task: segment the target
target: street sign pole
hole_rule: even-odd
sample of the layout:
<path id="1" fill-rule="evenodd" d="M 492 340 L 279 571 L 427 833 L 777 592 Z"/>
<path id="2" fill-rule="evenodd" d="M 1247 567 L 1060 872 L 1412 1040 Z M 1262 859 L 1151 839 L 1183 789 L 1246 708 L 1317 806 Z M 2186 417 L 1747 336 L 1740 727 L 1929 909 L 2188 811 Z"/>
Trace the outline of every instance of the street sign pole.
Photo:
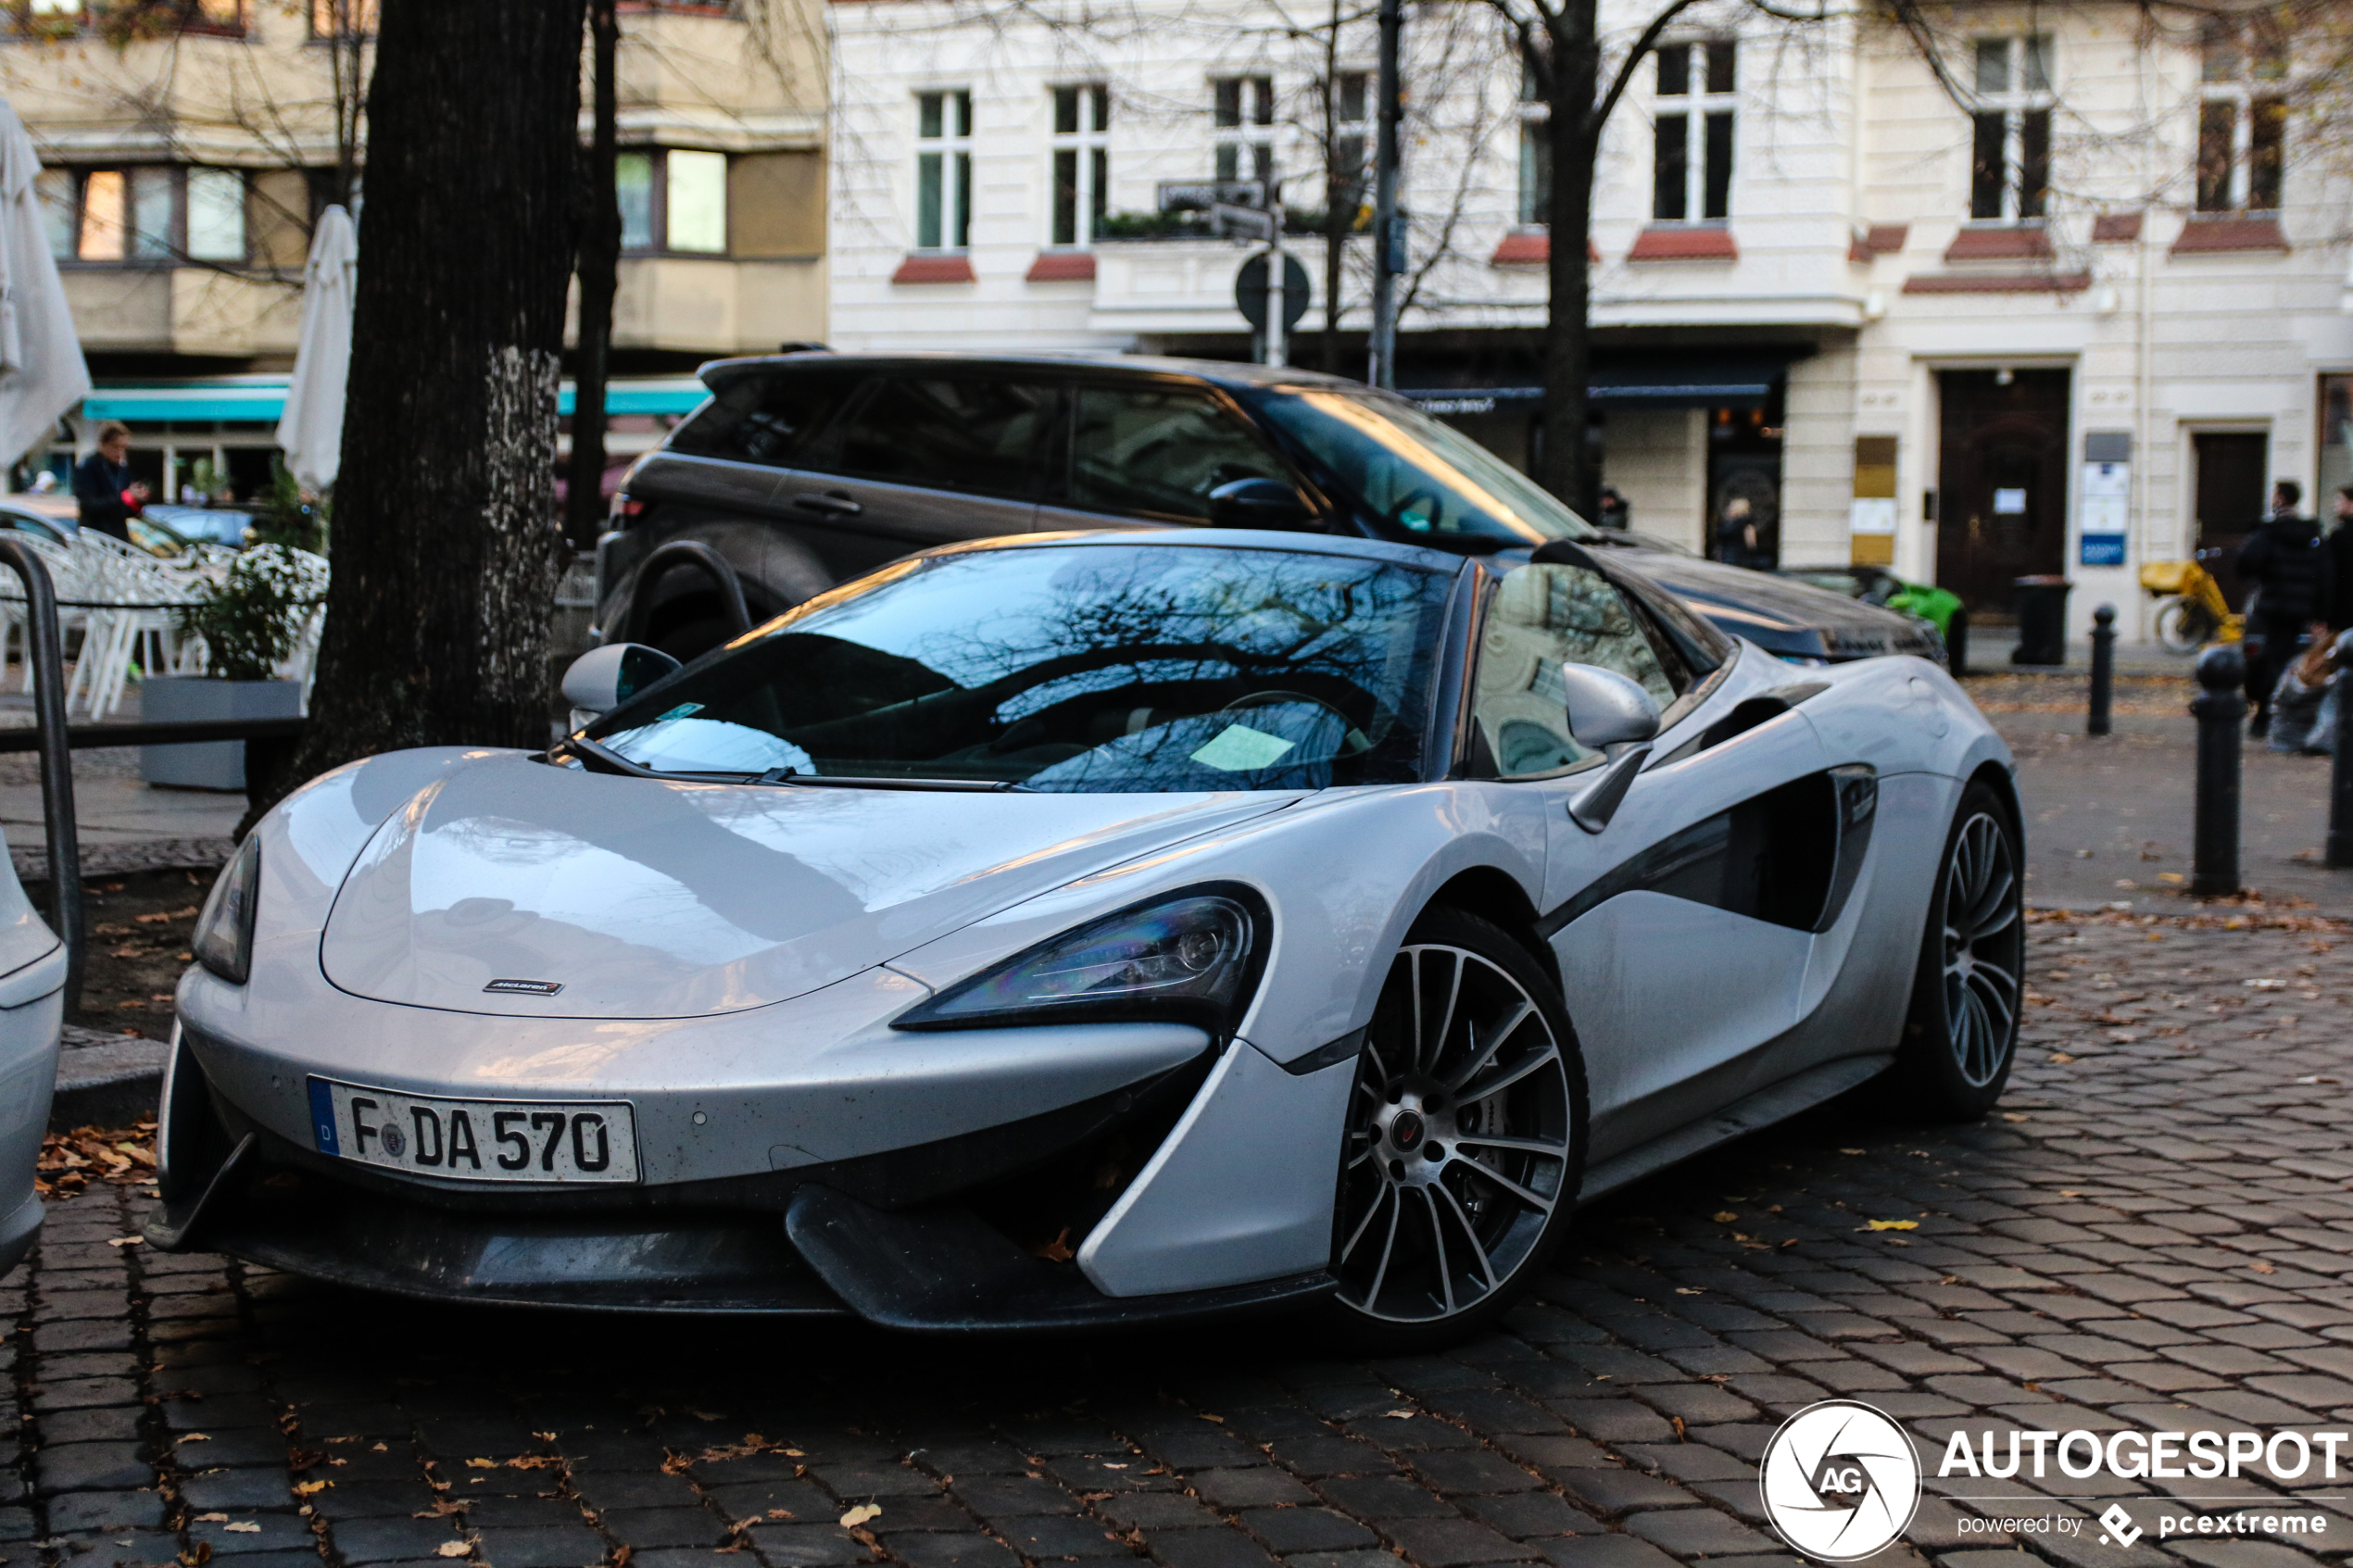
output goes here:
<path id="1" fill-rule="evenodd" d="M 1396 383 L 1396 282 L 1403 261 L 1398 213 L 1401 0 L 1378 0 L 1378 126 L 1375 170 L 1375 270 L 1369 382 L 1376 386 L 1393 389 Z"/>
<path id="2" fill-rule="evenodd" d="M 1265 363 L 1272 367 L 1281 367 L 1287 364 L 1287 322 L 1285 307 L 1285 256 L 1277 243 L 1267 253 L 1266 278 L 1266 325 L 1265 331 Z"/>

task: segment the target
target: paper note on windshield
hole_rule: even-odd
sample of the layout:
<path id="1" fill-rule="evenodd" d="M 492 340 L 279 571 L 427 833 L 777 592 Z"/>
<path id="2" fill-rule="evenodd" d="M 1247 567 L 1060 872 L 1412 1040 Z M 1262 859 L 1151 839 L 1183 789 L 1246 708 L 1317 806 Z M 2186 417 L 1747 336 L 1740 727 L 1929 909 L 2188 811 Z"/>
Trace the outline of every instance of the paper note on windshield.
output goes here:
<path id="1" fill-rule="evenodd" d="M 1295 747 L 1294 742 L 1235 722 L 1190 755 L 1190 760 L 1217 771 L 1239 772 L 1267 768 Z"/>

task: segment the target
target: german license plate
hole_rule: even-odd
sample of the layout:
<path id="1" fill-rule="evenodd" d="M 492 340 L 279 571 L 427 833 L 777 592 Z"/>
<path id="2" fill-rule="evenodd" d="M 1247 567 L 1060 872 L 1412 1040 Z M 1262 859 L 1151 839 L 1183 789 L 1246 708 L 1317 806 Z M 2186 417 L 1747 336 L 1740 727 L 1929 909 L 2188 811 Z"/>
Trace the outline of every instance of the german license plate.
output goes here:
<path id="1" fill-rule="evenodd" d="M 313 1077 L 308 1080 L 314 1135 L 320 1152 L 409 1174 L 473 1180 L 533 1183 L 635 1183 L 637 1179 L 633 1109 L 628 1102 L 470 1099 L 419 1096 Z"/>

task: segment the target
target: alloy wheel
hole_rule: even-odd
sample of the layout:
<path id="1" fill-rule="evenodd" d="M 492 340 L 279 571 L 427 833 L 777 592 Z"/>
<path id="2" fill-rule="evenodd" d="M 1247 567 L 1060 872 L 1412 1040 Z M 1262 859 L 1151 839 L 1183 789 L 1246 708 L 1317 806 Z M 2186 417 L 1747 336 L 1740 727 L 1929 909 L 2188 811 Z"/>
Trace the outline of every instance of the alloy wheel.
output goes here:
<path id="1" fill-rule="evenodd" d="M 1974 1088 L 1992 1083 L 2006 1063 L 2018 1022 L 2023 952 L 2021 890 L 2011 840 L 2003 824 L 1990 812 L 1978 811 L 1957 832 L 1945 872 L 1943 906 L 1944 998 L 1947 1038 L 1961 1077 Z"/>
<path id="2" fill-rule="evenodd" d="M 1434 1323 L 1469 1311 L 1504 1286 L 1534 1253 L 1556 1208 L 1575 1195 L 1566 1189 L 1571 1166 L 1572 1099 L 1563 1047 L 1542 1008 L 1513 976 L 1478 952 L 1461 947 L 1429 944 L 1404 947 L 1393 962 L 1370 1027 L 1352 1094 L 1340 1185 L 1335 1266 L 1342 1303 L 1367 1316 L 1390 1322 Z"/>

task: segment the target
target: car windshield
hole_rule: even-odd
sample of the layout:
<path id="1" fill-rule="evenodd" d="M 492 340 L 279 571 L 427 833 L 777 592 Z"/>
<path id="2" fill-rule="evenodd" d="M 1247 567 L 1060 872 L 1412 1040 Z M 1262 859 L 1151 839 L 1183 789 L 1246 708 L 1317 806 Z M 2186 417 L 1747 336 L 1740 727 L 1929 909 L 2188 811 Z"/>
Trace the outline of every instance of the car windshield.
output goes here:
<path id="1" fill-rule="evenodd" d="M 663 772 L 982 782 L 1074 793 L 1306 789 L 1418 780 L 1437 630 L 1452 577 L 1428 569 L 1346 555 L 1196 546 L 1073 545 L 954 552 L 898 564 L 819 596 L 672 677 L 589 727 L 585 735 L 639 766 Z"/>
<path id="2" fill-rule="evenodd" d="M 1456 545 L 1474 540 L 1492 541 L 1495 547 L 1539 545 L 1552 539 L 1592 540 L 1600 532 L 1489 449 L 1399 399 L 1315 387 L 1289 388 L 1255 399 L 1252 411 L 1306 450 L 1331 481 L 1352 493 L 1374 516 L 1404 536 Z"/>

